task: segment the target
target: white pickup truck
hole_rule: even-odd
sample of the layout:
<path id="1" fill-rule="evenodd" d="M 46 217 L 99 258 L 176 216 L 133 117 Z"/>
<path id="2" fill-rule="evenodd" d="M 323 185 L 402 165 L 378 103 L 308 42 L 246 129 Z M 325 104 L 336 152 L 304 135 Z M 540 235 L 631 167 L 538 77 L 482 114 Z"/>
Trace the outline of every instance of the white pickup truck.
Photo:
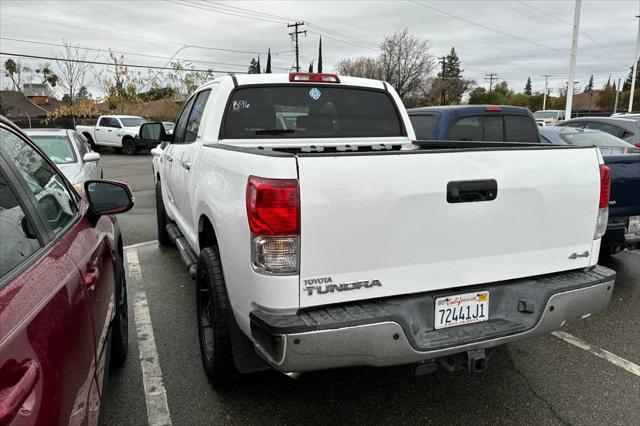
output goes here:
<path id="1" fill-rule="evenodd" d="M 597 265 L 601 237 L 607 226 L 608 174 L 597 148 L 529 143 L 481 142 L 415 142 L 415 135 L 402 102 L 393 88 L 385 82 L 326 74 L 295 73 L 223 76 L 199 88 L 187 101 L 170 140 L 153 149 L 160 245 L 176 245 L 196 281 L 198 324 L 203 365 L 212 384 L 224 384 L 238 375 L 270 367 L 285 373 L 361 365 L 376 366 L 416 364 L 416 372 L 429 372 L 436 368 L 484 370 L 490 349 L 501 344 L 547 333 L 569 322 L 604 310 L 612 293 L 616 272 Z M 147 123 L 140 130 L 160 141 L 165 136 L 160 123 Z"/>
<path id="2" fill-rule="evenodd" d="M 147 121 L 143 117 L 123 115 L 104 115 L 99 117 L 95 126 L 90 126 L 80 125 L 76 126 L 76 131 L 84 135 L 90 143 L 93 149 L 100 146 L 105 146 L 120 149 L 126 154 L 131 155 L 135 154 L 139 149 L 152 148 L 156 145 L 150 146 L 137 138 L 141 124 Z"/>

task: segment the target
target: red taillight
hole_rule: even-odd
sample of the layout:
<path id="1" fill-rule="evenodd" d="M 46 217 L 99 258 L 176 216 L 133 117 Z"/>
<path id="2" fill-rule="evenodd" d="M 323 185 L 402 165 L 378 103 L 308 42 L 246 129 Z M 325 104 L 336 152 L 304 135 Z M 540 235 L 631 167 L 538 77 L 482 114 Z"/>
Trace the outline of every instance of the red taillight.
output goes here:
<path id="1" fill-rule="evenodd" d="M 608 166 L 600 164 L 600 195 L 599 208 L 608 208 L 609 201 L 610 195 L 610 169 Z"/>
<path id="2" fill-rule="evenodd" d="M 265 236 L 294 236 L 299 235 L 300 226 L 299 215 L 299 200 L 298 181 L 294 179 L 268 179 L 254 176 L 250 176 L 247 183 L 246 196 L 246 204 L 249 227 L 253 233 Z"/>
<path id="3" fill-rule="evenodd" d="M 289 73 L 289 82 L 305 82 L 328 83 L 340 83 L 340 80 L 338 76 L 334 74 L 310 73 Z"/>
<path id="4" fill-rule="evenodd" d="M 640 148 L 640 143 L 636 143 L 635 146 L 638 148 Z"/>
<path id="5" fill-rule="evenodd" d="M 487 106 L 486 108 L 485 106 L 485 111 L 490 112 L 501 112 L 502 110 L 500 106 Z"/>

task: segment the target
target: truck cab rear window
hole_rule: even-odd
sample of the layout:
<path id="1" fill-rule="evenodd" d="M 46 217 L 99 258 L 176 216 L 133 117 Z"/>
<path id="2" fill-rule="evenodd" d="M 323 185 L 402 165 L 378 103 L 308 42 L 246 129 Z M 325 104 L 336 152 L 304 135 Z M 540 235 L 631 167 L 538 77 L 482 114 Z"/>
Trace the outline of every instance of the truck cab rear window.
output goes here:
<path id="1" fill-rule="evenodd" d="M 329 138 L 404 136 L 405 132 L 399 115 L 391 97 L 384 91 L 315 85 L 273 86 L 238 88 L 233 94 L 228 105 L 223 125 L 221 138 L 234 139 Z"/>

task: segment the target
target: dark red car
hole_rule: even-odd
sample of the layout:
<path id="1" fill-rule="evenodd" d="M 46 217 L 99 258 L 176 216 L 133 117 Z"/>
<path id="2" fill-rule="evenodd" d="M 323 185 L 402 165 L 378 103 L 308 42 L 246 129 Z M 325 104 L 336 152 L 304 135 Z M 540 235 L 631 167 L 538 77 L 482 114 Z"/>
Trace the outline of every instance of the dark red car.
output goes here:
<path id="1" fill-rule="evenodd" d="M 48 158 L 15 126 L 0 115 L 0 425 L 69 424 L 97 424 L 105 368 L 110 358 L 112 364 L 124 363 L 128 346 L 127 294 L 123 262 L 123 244 L 114 214 L 125 212 L 133 206 L 133 198 L 126 184 L 107 181 L 88 181 L 82 196 L 73 188 Z"/>

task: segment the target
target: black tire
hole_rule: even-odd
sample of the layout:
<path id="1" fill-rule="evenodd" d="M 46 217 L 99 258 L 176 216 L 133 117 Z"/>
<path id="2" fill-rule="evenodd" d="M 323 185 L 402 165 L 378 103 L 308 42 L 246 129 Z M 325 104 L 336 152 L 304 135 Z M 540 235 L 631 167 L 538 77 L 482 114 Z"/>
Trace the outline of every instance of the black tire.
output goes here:
<path id="1" fill-rule="evenodd" d="M 135 155 L 137 151 L 137 148 L 133 139 L 129 137 L 122 139 L 122 152 L 127 155 Z"/>
<path id="2" fill-rule="evenodd" d="M 165 209 L 162 194 L 161 183 L 162 182 L 158 181 L 155 186 L 156 204 L 157 226 L 157 232 L 159 244 L 162 246 L 168 247 L 175 246 L 168 232 L 166 227 L 169 222 Z"/>
<path id="3" fill-rule="evenodd" d="M 128 313 L 127 290 L 125 273 L 121 257 L 118 262 L 116 275 L 117 279 L 116 286 L 116 310 L 115 317 L 111 325 L 112 342 L 111 343 L 111 365 L 115 367 L 122 366 L 126 360 L 128 351 Z"/>
<path id="4" fill-rule="evenodd" d="M 224 386 L 239 380 L 241 376 L 235 366 L 231 344 L 230 317 L 232 313 L 228 300 L 219 253 L 217 247 L 206 247 L 201 250 L 197 267 L 196 282 L 196 289 L 198 324 L 198 330 L 203 367 L 210 382 L 214 387 Z"/>

